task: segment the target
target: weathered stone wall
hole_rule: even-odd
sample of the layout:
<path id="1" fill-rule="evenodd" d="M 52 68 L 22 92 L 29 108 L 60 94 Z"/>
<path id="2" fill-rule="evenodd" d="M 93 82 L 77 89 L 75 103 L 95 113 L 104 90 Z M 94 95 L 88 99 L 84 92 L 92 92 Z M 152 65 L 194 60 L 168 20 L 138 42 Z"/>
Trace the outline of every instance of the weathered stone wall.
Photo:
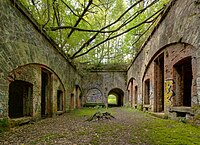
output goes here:
<path id="1" fill-rule="evenodd" d="M 182 44 L 183 49 L 185 44 L 196 51 L 190 53 L 192 60 L 192 64 L 196 61 L 196 68 L 192 70 L 194 74 L 193 75 L 193 85 L 196 85 L 196 90 L 197 94 L 193 93 L 197 101 L 200 97 L 200 82 L 199 84 L 200 76 L 200 66 L 199 62 L 200 58 L 200 26 L 200 4 L 195 0 L 172 0 L 170 4 L 166 10 L 158 25 L 154 30 L 152 34 L 146 42 L 128 70 L 128 80 L 134 78 L 138 85 L 138 98 L 139 104 L 143 104 L 144 98 L 144 81 L 149 77 L 152 81 L 152 91 L 151 95 L 154 96 L 150 99 L 155 98 L 156 89 L 154 91 L 154 82 L 156 79 L 154 75 L 154 66 L 155 60 L 159 53 L 164 52 L 164 56 L 166 59 L 166 55 L 173 53 L 175 54 L 174 58 L 178 61 L 186 56 L 189 52 L 184 53 L 179 51 L 178 47 Z M 168 62 L 165 61 L 165 70 L 164 75 L 165 79 L 164 81 L 173 75 L 168 72 L 171 68 L 166 68 L 166 64 L 169 63 L 174 64 L 174 60 L 167 59 Z M 167 46 L 171 47 L 169 52 L 167 52 Z M 150 105 L 155 103 L 153 100 Z M 155 111 L 152 105 L 152 111 Z M 196 101 L 195 104 L 200 103 Z"/>
<path id="2" fill-rule="evenodd" d="M 13 79 L 20 79 L 28 81 L 35 85 L 34 90 L 35 102 L 40 95 L 41 87 L 40 89 L 41 79 L 41 72 L 42 68 L 46 68 L 54 75 L 53 80 L 53 91 L 54 101 L 55 103 L 56 93 L 57 89 L 63 89 L 65 94 L 64 93 L 65 101 L 65 109 L 68 109 L 70 105 L 70 96 L 74 89 L 76 84 L 77 86 L 80 82 L 81 78 L 74 67 L 62 53 L 53 44 L 42 32 L 38 31 L 38 27 L 31 22 L 26 14 L 22 14 L 11 2 L 10 0 L 1 0 L 0 3 L 0 116 L 8 116 L 8 105 L 9 87 L 10 81 L 13 81 Z M 19 70 L 24 74 L 17 77 L 12 74 L 13 70 Z M 27 66 L 27 65 L 31 68 L 29 69 L 26 67 L 24 70 L 22 66 Z M 36 110 L 36 106 L 41 103 L 39 102 L 38 104 L 36 103 L 34 107 Z M 53 110 L 56 111 L 55 107 Z M 63 84 L 63 88 L 61 87 Z"/>
<path id="3" fill-rule="evenodd" d="M 83 78 L 84 78 L 82 85 L 83 86 L 83 90 L 84 102 L 87 102 L 88 92 L 89 91 L 92 89 L 94 89 L 94 94 L 98 90 L 102 93 L 96 93 L 99 97 L 97 97 L 99 103 L 103 103 L 107 104 L 107 98 L 109 94 L 109 92 L 113 89 L 119 89 L 123 91 L 124 93 L 124 97 L 126 97 L 127 96 L 126 91 L 126 71 L 108 71 L 104 70 L 106 71 L 92 71 L 85 74 Z M 102 102 L 99 101 L 100 100 L 102 100 Z"/>

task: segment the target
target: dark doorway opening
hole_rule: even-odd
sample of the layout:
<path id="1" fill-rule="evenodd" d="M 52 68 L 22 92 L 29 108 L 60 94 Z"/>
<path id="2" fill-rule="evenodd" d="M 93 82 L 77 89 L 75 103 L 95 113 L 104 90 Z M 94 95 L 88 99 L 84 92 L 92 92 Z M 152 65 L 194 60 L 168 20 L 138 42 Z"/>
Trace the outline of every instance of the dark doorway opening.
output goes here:
<path id="1" fill-rule="evenodd" d="M 8 101 L 9 107 L 9 117 L 12 118 L 17 118 L 27 116 L 32 116 L 33 102 L 32 104 L 33 96 L 33 85 L 31 83 L 19 80 L 16 80 L 10 84 L 9 87 L 9 103 Z"/>
<path id="2" fill-rule="evenodd" d="M 156 112 L 163 112 L 164 110 L 164 53 L 162 53 L 155 61 L 155 80 L 154 78 L 155 84 L 155 92 Z"/>
<path id="3" fill-rule="evenodd" d="M 149 105 L 150 103 L 150 79 L 147 79 L 145 82 L 145 92 L 144 101 L 144 105 Z"/>
<path id="4" fill-rule="evenodd" d="M 175 74 L 176 96 L 175 106 L 185 106 L 190 107 L 191 105 L 191 95 L 192 77 L 192 68 L 191 57 L 186 57 L 188 58 L 185 58 L 180 61 L 174 66 L 175 70 Z"/>
<path id="5" fill-rule="evenodd" d="M 57 90 L 57 111 L 63 111 L 63 91 L 59 90 Z"/>
<path id="6" fill-rule="evenodd" d="M 119 107 L 124 105 L 123 101 L 124 99 L 124 93 L 121 89 L 117 88 L 114 88 L 116 89 L 112 89 L 109 93 L 108 96 L 113 96 L 112 99 L 113 97 L 113 102 L 111 103 L 108 102 L 108 106 L 111 107 Z M 114 101 L 115 100 L 117 101 Z"/>
<path id="7" fill-rule="evenodd" d="M 130 98 L 131 96 L 130 101 L 130 107 L 133 107 L 133 102 L 134 104 L 133 99 L 133 81 L 132 79 L 130 86 L 131 84 L 130 88 L 131 86 L 130 93 Z"/>
<path id="8" fill-rule="evenodd" d="M 81 91 L 78 85 L 76 87 L 76 106 L 77 108 L 81 108 Z"/>
<path id="9" fill-rule="evenodd" d="M 135 99 L 134 97 L 135 103 L 134 102 L 135 106 L 136 107 L 137 107 L 136 104 L 137 106 L 138 94 L 138 88 L 139 87 L 135 86 L 135 94 L 134 92 L 135 96 L 134 94 Z"/>
<path id="10" fill-rule="evenodd" d="M 50 72 L 44 69 L 43 68 L 42 72 L 41 93 L 41 117 L 43 117 L 44 118 L 52 115 L 52 108 L 51 97 L 52 93 L 51 74 Z"/>
<path id="11" fill-rule="evenodd" d="M 71 110 L 73 110 L 75 106 L 73 105 L 75 105 L 74 102 L 74 94 L 72 92 L 71 97 L 71 101 L 70 106 Z"/>

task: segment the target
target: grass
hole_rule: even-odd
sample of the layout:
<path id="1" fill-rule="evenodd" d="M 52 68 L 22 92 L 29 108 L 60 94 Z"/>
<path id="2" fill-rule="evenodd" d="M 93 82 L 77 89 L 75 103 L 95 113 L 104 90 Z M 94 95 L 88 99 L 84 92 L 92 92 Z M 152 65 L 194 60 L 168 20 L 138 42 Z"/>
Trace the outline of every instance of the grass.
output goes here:
<path id="1" fill-rule="evenodd" d="M 144 123 L 145 124 L 140 125 L 138 131 L 134 132 L 133 133 L 134 138 L 132 138 L 132 143 L 139 140 L 142 142 L 149 143 L 147 144 L 162 145 L 167 145 L 171 144 L 180 145 L 189 145 L 200 144 L 200 127 L 194 126 L 180 122 L 175 122 L 177 121 L 163 119 L 157 118 L 153 118 L 153 119 L 149 121 Z"/>
<path id="2" fill-rule="evenodd" d="M 35 145 L 42 142 L 47 142 L 53 139 L 62 138 L 67 137 L 65 135 L 53 133 L 48 133 L 50 134 L 47 134 L 38 138 L 37 140 L 31 142 L 31 144 L 34 144 Z"/>
<path id="3" fill-rule="evenodd" d="M 199 127 L 195 127 L 188 124 L 180 123 L 170 120 L 156 119 L 155 120 L 150 123 L 151 124 L 146 125 L 147 132 L 146 135 L 150 140 L 153 144 L 183 144 L 187 145 L 194 144 L 200 144 L 200 129 Z"/>
<path id="4" fill-rule="evenodd" d="M 5 131 L 9 130 L 9 123 L 8 119 L 1 119 L 0 122 L 0 133 Z"/>
<path id="5" fill-rule="evenodd" d="M 189 124 L 182 123 L 171 120 L 163 119 L 154 117 L 147 113 L 133 109 L 129 108 L 121 108 L 116 111 L 115 108 L 108 108 L 108 109 L 96 106 L 96 107 L 85 108 L 72 111 L 67 114 L 67 119 L 72 120 L 80 119 L 80 127 L 78 124 L 74 129 L 72 126 L 73 131 L 69 129 L 64 132 L 49 132 L 40 136 L 34 140 L 32 140 L 31 144 L 52 143 L 56 140 L 63 139 L 68 140 L 77 144 L 75 138 L 86 141 L 83 143 L 97 145 L 102 144 L 139 144 L 162 145 L 189 145 L 200 144 L 200 127 L 196 127 Z M 105 120 L 97 122 L 85 122 L 85 118 L 88 118 L 98 111 L 103 112 L 109 112 L 116 117 L 116 120 Z"/>
<path id="6" fill-rule="evenodd" d="M 140 115 L 144 118 L 143 119 L 138 121 L 134 120 L 132 122 L 138 126 L 134 126 L 130 124 L 129 128 L 133 128 L 131 132 L 131 137 L 129 141 L 132 144 L 144 143 L 148 144 L 159 145 L 171 144 L 180 145 L 187 145 L 200 144 L 200 127 L 196 127 L 189 124 L 178 122 L 171 120 L 163 119 L 154 117 L 146 113 L 132 109 L 128 108 L 124 108 L 124 109 L 127 113 L 131 115 L 131 113 Z M 127 126 L 124 125 L 126 124 L 117 124 L 113 122 L 112 125 L 104 123 L 102 124 L 100 123 L 94 124 L 95 132 L 93 139 L 91 141 L 92 144 L 100 144 L 101 142 L 98 137 L 103 138 L 106 136 L 110 136 L 111 137 L 116 134 L 116 132 L 122 131 L 122 132 L 127 130 Z M 111 114 L 115 114 L 115 112 L 108 109 L 102 108 L 99 109 L 95 108 L 86 108 L 79 110 L 75 110 L 74 114 L 77 116 L 90 116 L 94 114 L 94 113 L 98 111 L 103 112 L 107 111 L 113 113 Z"/>
<path id="7" fill-rule="evenodd" d="M 115 95 L 109 95 L 108 98 L 108 104 L 117 104 L 117 100 Z"/>
<path id="8" fill-rule="evenodd" d="M 70 114 L 76 116 L 77 117 L 86 116 L 90 116 L 94 114 L 99 111 L 100 112 L 104 112 L 108 111 L 108 109 L 96 106 L 97 107 L 91 107 L 80 109 L 74 110 L 70 112 Z"/>

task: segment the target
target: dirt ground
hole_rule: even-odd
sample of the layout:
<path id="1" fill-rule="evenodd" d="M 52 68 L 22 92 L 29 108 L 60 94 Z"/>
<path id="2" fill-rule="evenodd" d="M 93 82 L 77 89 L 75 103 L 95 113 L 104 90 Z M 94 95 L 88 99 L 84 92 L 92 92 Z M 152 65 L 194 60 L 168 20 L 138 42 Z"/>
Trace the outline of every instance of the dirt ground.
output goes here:
<path id="1" fill-rule="evenodd" d="M 35 144 L 39 145 L 48 144 L 56 144 L 77 145 L 81 144 L 88 145 L 118 145 L 141 144 L 150 144 L 149 139 L 145 137 L 143 133 L 149 131 L 145 127 L 153 121 L 155 120 L 155 117 L 148 115 L 150 114 L 143 113 L 139 111 L 127 111 L 127 109 L 121 108 L 113 108 L 109 110 L 115 118 L 110 120 L 90 121 L 92 122 L 86 121 L 90 115 L 86 114 L 84 116 L 84 109 L 81 113 L 78 111 L 73 112 L 51 118 L 44 119 L 35 123 L 13 128 L 8 132 L 6 132 L 0 135 L 0 144 L 17 144 L 24 145 Z"/>

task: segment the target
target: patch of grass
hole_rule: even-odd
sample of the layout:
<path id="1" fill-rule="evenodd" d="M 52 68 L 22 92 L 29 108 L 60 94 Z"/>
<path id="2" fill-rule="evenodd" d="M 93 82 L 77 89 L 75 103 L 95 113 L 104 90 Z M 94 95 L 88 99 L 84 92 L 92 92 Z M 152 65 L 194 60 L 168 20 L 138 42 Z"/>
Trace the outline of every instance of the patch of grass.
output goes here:
<path id="1" fill-rule="evenodd" d="M 10 130 L 8 129 L 10 128 L 8 119 L 1 119 L 0 122 L 0 133 Z"/>
<path id="2" fill-rule="evenodd" d="M 199 144 L 200 142 L 200 129 L 199 127 L 195 127 L 191 125 L 177 122 L 172 120 L 167 120 L 156 118 L 151 121 L 147 123 L 143 126 L 141 126 L 140 134 L 138 139 L 144 142 L 144 138 L 146 143 L 147 140 L 149 142 L 147 143 L 154 144 L 188 144 L 186 145 L 195 144 Z M 135 131 L 134 135 L 137 136 L 137 134 Z M 135 139 L 134 137 L 133 142 Z"/>
<path id="3" fill-rule="evenodd" d="M 48 134 L 47 134 L 43 136 L 42 136 L 36 140 L 31 142 L 31 144 L 37 144 L 43 142 L 47 142 L 53 139 L 62 138 L 67 136 L 60 134 L 50 133 Z"/>
<path id="4" fill-rule="evenodd" d="M 105 112 L 109 110 L 109 109 L 104 108 L 100 107 L 95 107 L 87 108 L 86 106 L 86 108 L 74 110 L 71 112 L 69 113 L 73 114 L 73 115 L 78 117 L 83 116 L 91 116 L 97 112 Z"/>
<path id="5" fill-rule="evenodd" d="M 108 98 L 108 104 L 117 104 L 117 99 L 115 95 L 109 95 Z"/>

